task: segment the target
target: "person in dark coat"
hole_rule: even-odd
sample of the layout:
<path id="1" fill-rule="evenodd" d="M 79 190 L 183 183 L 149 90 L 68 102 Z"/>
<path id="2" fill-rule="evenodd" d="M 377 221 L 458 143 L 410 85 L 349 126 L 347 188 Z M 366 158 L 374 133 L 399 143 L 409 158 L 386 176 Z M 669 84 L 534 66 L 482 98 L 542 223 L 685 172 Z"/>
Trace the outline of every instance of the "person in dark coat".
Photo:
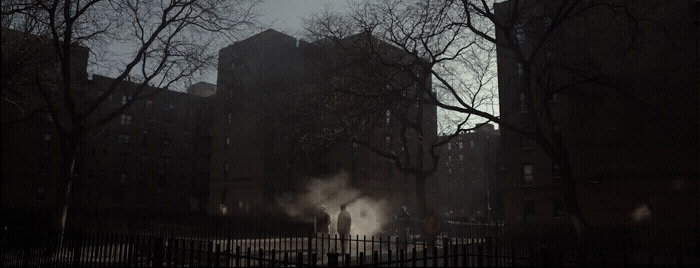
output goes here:
<path id="1" fill-rule="evenodd" d="M 349 233 L 351 228 L 351 218 L 350 214 L 346 209 L 346 205 L 342 203 L 341 207 L 341 211 L 338 215 L 337 230 L 339 235 L 341 239 L 341 244 L 342 254 L 345 255 L 345 240 L 349 237 Z"/>
<path id="2" fill-rule="evenodd" d="M 323 205 L 321 205 L 316 216 L 316 221 L 317 233 L 319 233 L 322 235 L 329 235 L 330 216 L 327 212 L 327 208 Z"/>

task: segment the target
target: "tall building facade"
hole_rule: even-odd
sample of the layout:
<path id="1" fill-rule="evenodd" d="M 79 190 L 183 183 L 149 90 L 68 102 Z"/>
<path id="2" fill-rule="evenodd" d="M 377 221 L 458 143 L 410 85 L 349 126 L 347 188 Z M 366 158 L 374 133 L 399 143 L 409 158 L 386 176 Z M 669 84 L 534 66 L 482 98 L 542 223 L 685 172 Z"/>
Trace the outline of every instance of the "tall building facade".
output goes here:
<path id="1" fill-rule="evenodd" d="M 589 6 L 560 23 L 557 15 L 559 1 L 507 1 L 495 4 L 494 9 L 498 19 L 511 27 L 511 31 L 497 30 L 500 113 L 503 120 L 517 126 L 546 133 L 560 133 L 575 184 L 575 193 L 584 217 L 593 229 L 618 230 L 617 237 L 644 237 L 649 243 L 696 243 L 700 224 L 699 210 L 700 136 L 697 120 L 700 113 L 699 99 L 698 6 L 698 1 L 655 2 L 651 1 L 617 1 L 612 5 L 591 1 L 581 6 Z M 506 228 L 515 233 L 529 233 L 545 236 L 572 230 L 564 204 L 562 173 L 556 161 L 528 137 L 503 127 L 502 139 L 507 187 L 504 203 Z M 529 65 L 517 59 L 512 47 L 520 47 L 526 57 L 536 51 Z M 627 12 L 614 12 L 616 6 L 624 6 Z M 527 101 L 528 95 L 533 98 L 530 106 Z M 552 120 L 545 120 L 550 113 Z"/>
<path id="2" fill-rule="evenodd" d="M 399 135 L 400 124 L 395 121 L 390 108 L 358 116 L 350 114 L 351 107 L 359 107 L 352 101 L 332 94 L 331 88 L 349 81 L 328 70 L 351 61 L 348 53 L 323 41 L 309 43 L 273 30 L 267 30 L 221 50 L 219 57 L 218 89 L 215 102 L 215 116 L 209 214 L 214 215 L 247 215 L 252 217 L 280 213 L 277 199 L 286 193 L 305 192 L 309 181 L 316 178 L 327 178 L 345 174 L 349 184 L 367 195 L 388 200 L 397 207 L 415 201 L 415 181 L 400 172 L 389 160 L 373 152 L 367 145 L 387 151 L 395 145 Z M 427 141 L 436 138 L 436 111 L 434 106 L 412 106 L 413 118 L 423 126 L 421 135 L 413 135 L 410 150 L 422 150 L 415 141 L 419 136 Z M 363 126 L 349 130 L 357 141 L 331 138 L 336 130 L 347 129 L 345 119 Z M 420 82 L 430 85 L 429 79 L 424 76 Z M 349 37 L 341 43 L 349 44 L 353 37 Z"/>
<path id="3" fill-rule="evenodd" d="M 500 130 L 495 130 L 493 125 L 485 124 L 471 132 L 461 133 L 440 148 L 440 154 L 439 167 L 431 178 L 429 194 L 432 202 L 430 206 L 435 208 L 437 213 L 453 220 L 487 222 L 503 220 L 503 211 L 502 204 L 505 182 L 502 171 L 500 137 Z M 450 136 L 440 136 L 442 140 Z"/>
<path id="4" fill-rule="evenodd" d="M 205 206 L 208 195 L 209 166 L 213 115 L 211 90 L 204 90 L 209 97 L 146 86 L 138 98 L 134 96 L 140 84 L 124 80 L 87 120 L 98 120 L 116 111 L 130 100 L 137 98 L 132 105 L 105 124 L 88 130 L 78 146 L 69 217 L 74 226 L 92 227 L 109 224 L 125 226 L 129 222 L 137 222 L 185 220 L 192 215 L 205 215 Z M 58 118 L 62 118 L 62 93 L 55 81 L 60 81 L 60 71 L 50 40 L 30 34 L 2 28 L 3 95 L 2 112 L 2 210 L 4 226 L 18 226 L 44 228 L 52 225 L 65 192 L 61 168 L 60 134 L 48 110 L 40 88 L 51 95 Z M 76 47 L 72 59 L 73 87 L 72 92 L 79 110 L 91 103 L 113 83 L 114 79 L 97 75 L 88 75 L 87 69 L 89 50 L 84 47 Z"/>

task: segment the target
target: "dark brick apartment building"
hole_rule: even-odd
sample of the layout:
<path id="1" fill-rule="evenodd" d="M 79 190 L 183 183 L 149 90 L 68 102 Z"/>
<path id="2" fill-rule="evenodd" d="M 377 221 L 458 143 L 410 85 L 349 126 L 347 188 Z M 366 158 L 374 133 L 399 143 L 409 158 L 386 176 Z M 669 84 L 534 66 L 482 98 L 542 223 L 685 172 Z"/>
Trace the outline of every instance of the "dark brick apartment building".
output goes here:
<path id="1" fill-rule="evenodd" d="M 352 107 L 370 107 L 369 101 L 360 105 L 342 97 L 331 95 L 332 86 L 347 84 L 359 85 L 350 79 L 330 70 L 342 65 L 355 66 L 350 52 L 343 50 L 339 46 L 359 48 L 360 54 L 367 53 L 368 43 L 392 52 L 390 45 L 373 38 L 366 39 L 361 35 L 349 37 L 337 43 L 323 40 L 309 43 L 273 30 L 267 30 L 220 50 L 217 89 L 215 104 L 215 114 L 209 209 L 210 215 L 243 215 L 256 216 L 279 213 L 276 198 L 285 193 L 302 192 L 311 178 L 329 178 L 345 170 L 351 186 L 372 197 L 387 199 L 396 211 L 402 204 L 415 208 L 415 180 L 399 171 L 392 162 L 372 152 L 367 145 L 386 151 L 403 149 L 398 145 L 400 124 L 395 116 L 402 109 L 411 111 L 410 119 L 422 126 L 422 133 L 413 133 L 408 142 L 415 164 L 428 156 L 420 154 L 436 136 L 436 107 L 412 102 L 410 107 L 384 107 L 356 116 L 350 114 Z M 323 131 L 332 132 L 338 129 L 348 130 L 357 140 L 325 138 Z M 361 121 L 359 128 L 344 128 L 343 119 Z M 420 76 L 419 81 L 430 87 L 429 76 Z M 416 94 L 414 90 L 406 89 L 407 95 Z M 364 68 L 350 68 L 355 71 L 368 71 Z M 376 85 L 368 85 L 367 90 L 377 89 Z M 379 88 L 391 88 L 388 82 Z M 418 136 L 427 143 L 417 143 Z"/>
<path id="2" fill-rule="evenodd" d="M 185 218 L 191 215 L 203 215 L 206 202 L 211 143 L 212 109 L 213 97 L 205 97 L 146 86 L 141 96 L 129 108 L 105 125 L 89 130 L 80 144 L 76 164 L 76 177 L 73 187 L 73 200 L 70 213 L 77 223 L 91 228 L 107 222 L 124 224 L 135 217 L 143 221 L 168 221 L 178 216 Z M 60 90 L 54 90 L 59 71 L 50 43 L 44 38 L 4 28 L 2 32 L 3 78 L 2 129 L 2 218 L 9 224 L 28 224 L 38 219 L 48 225 L 57 204 L 64 192 L 60 176 L 61 153 L 57 139 L 59 134 L 45 106 L 44 99 L 36 88 L 37 82 L 53 95 L 51 99 L 60 100 Z M 77 47 L 72 62 L 74 87 L 72 91 L 79 107 L 92 101 L 112 83 L 113 78 L 87 74 L 88 48 Z M 92 116 L 100 118 L 115 111 L 133 97 L 138 84 L 124 80 Z M 211 86 L 204 85 L 202 92 L 211 92 Z M 62 102 L 55 102 L 58 111 Z"/>
<path id="3" fill-rule="evenodd" d="M 503 219 L 503 213 L 502 202 L 505 185 L 501 163 L 500 130 L 495 130 L 493 125 L 485 124 L 474 130 L 467 133 L 460 133 L 449 142 L 440 147 L 440 157 L 437 171 L 432 175 L 429 184 L 429 199 L 432 207 L 436 208 L 436 212 L 448 219 L 464 221 L 470 221 L 488 222 Z M 438 138 L 449 138 L 443 135 Z"/>
<path id="4" fill-rule="evenodd" d="M 498 61 L 500 113 L 505 122 L 531 129 L 538 125 L 548 139 L 548 133 L 561 133 L 575 183 L 575 191 L 584 217 L 594 229 L 616 230 L 616 237 L 646 237 L 650 243 L 697 243 L 700 223 L 700 198 L 699 194 L 700 158 L 699 100 L 698 1 L 657 2 L 653 1 L 614 1 L 614 6 L 594 1 L 584 2 L 593 5 L 552 29 L 560 1 L 507 1 L 495 4 L 494 10 L 500 21 L 512 27 L 512 31 L 497 30 L 497 40 L 511 40 L 514 46 L 501 41 L 498 46 Z M 572 229 L 563 203 L 561 169 L 546 152 L 528 138 L 503 127 L 501 136 L 507 185 L 504 203 L 505 223 L 509 231 L 547 236 Z M 519 46 L 526 56 L 536 51 L 529 66 L 518 60 L 511 47 Z M 626 12 L 613 12 L 615 5 L 624 5 Z M 537 45 L 547 33 L 551 34 L 539 49 Z M 546 120 L 547 111 L 551 111 L 552 121 Z M 532 105 L 527 104 L 527 95 L 532 96 Z"/>

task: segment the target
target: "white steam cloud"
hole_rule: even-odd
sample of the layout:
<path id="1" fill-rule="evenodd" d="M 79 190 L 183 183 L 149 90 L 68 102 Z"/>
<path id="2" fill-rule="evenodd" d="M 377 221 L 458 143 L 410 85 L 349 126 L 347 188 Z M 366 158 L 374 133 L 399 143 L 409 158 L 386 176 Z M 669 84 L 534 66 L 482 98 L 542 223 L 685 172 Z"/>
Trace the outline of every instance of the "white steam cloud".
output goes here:
<path id="1" fill-rule="evenodd" d="M 301 219 L 310 222 L 314 220 L 308 213 L 322 204 L 327 208 L 326 212 L 331 216 L 330 233 L 335 235 L 337 224 L 337 218 L 341 204 L 346 204 L 352 219 L 351 231 L 351 235 L 374 235 L 380 232 L 384 224 L 388 222 L 388 201 L 381 199 L 379 200 L 365 196 L 358 190 L 350 186 L 349 177 L 345 171 L 342 171 L 336 175 L 325 179 L 312 179 L 306 187 L 306 192 L 298 195 L 288 194 L 277 197 L 277 201 L 285 210 L 289 216 Z"/>

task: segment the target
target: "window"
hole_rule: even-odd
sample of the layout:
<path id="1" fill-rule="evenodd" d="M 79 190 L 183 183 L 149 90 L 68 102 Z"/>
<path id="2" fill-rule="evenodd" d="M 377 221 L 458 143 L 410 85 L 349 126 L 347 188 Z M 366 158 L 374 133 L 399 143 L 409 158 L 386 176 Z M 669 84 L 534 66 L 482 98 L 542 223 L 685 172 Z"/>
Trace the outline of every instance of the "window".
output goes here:
<path id="1" fill-rule="evenodd" d="M 228 162 L 224 162 L 224 165 L 223 176 L 226 177 L 228 176 L 229 165 Z"/>
<path id="2" fill-rule="evenodd" d="M 557 218 L 566 216 L 565 215 L 565 212 L 564 205 L 562 200 L 556 200 L 553 205 L 554 213 L 554 217 L 558 217 Z"/>
<path id="3" fill-rule="evenodd" d="M 161 168 L 161 169 L 169 166 L 170 165 L 170 161 L 169 157 L 164 157 L 166 156 L 159 158 L 159 168 Z"/>
<path id="4" fill-rule="evenodd" d="M 119 180 L 121 184 L 124 184 L 126 181 L 127 174 L 125 172 L 121 172 L 119 175 Z"/>
<path id="5" fill-rule="evenodd" d="M 119 143 L 128 144 L 130 141 L 130 135 L 122 133 L 118 135 L 118 141 Z"/>
<path id="6" fill-rule="evenodd" d="M 189 146 L 190 145 L 186 142 L 183 142 L 183 146 L 184 148 L 188 148 Z"/>
<path id="7" fill-rule="evenodd" d="M 53 136 L 49 133 L 45 133 L 44 136 L 44 141 L 51 141 L 52 137 Z"/>
<path id="8" fill-rule="evenodd" d="M 36 188 L 36 191 L 35 200 L 40 201 L 44 201 L 46 198 L 46 191 L 45 186 L 41 185 Z"/>
<path id="9" fill-rule="evenodd" d="M 532 139 L 531 139 L 527 137 L 523 136 L 522 139 L 522 150 L 529 150 L 533 148 L 533 143 Z"/>
<path id="10" fill-rule="evenodd" d="M 385 139 L 388 149 L 389 148 L 391 147 L 391 138 L 390 136 L 386 136 Z"/>
<path id="11" fill-rule="evenodd" d="M 173 104 L 169 104 L 169 110 L 174 110 L 175 109 L 175 105 Z"/>
<path id="12" fill-rule="evenodd" d="M 461 153 L 459 156 L 459 160 L 462 161 L 464 160 L 464 157 Z"/>
<path id="13" fill-rule="evenodd" d="M 448 174 L 452 174 L 452 169 L 450 169 L 452 168 L 448 169 Z"/>
<path id="14" fill-rule="evenodd" d="M 561 174 L 559 166 L 553 161 L 552 166 L 552 176 L 554 180 L 560 180 L 561 178 Z"/>
<path id="15" fill-rule="evenodd" d="M 122 114 L 121 117 L 121 125 L 130 125 L 131 123 L 132 117 L 133 116 L 129 115 Z"/>
<path id="16" fill-rule="evenodd" d="M 470 143 L 470 147 L 472 150 L 475 146 L 475 144 L 473 140 L 471 140 Z"/>
<path id="17" fill-rule="evenodd" d="M 122 105 L 125 105 L 130 98 L 125 95 L 122 95 Z"/>
<path id="18" fill-rule="evenodd" d="M 150 109 L 150 107 L 151 109 L 153 105 L 153 101 L 151 100 L 146 100 L 145 107 L 146 108 Z"/>
<path id="19" fill-rule="evenodd" d="M 549 101 L 550 102 L 554 103 L 557 102 L 559 97 L 558 98 L 558 93 L 553 93 L 550 98 Z"/>
<path id="20" fill-rule="evenodd" d="M 448 143 L 447 145 L 447 149 L 450 150 L 451 150 L 451 146 L 452 148 L 451 143 Z"/>
<path id="21" fill-rule="evenodd" d="M 517 44 L 522 44 L 524 43 L 526 38 L 525 31 L 525 25 L 523 24 L 517 24 L 514 26 L 515 40 Z"/>
<path id="22" fill-rule="evenodd" d="M 452 161 L 452 157 L 450 154 L 448 157 L 448 161 Z"/>
<path id="23" fill-rule="evenodd" d="M 146 154 L 142 154 L 141 159 L 141 163 L 146 163 L 147 161 L 147 156 Z"/>
<path id="24" fill-rule="evenodd" d="M 523 65 L 519 63 L 517 64 L 518 70 L 518 78 L 523 78 L 525 77 Z"/>
<path id="25" fill-rule="evenodd" d="M 521 93 L 520 96 L 519 101 L 520 99 L 520 112 L 522 113 L 526 113 L 527 111 L 526 103 L 525 98 L 525 93 Z"/>
<path id="26" fill-rule="evenodd" d="M 357 144 L 359 143 L 353 142 L 352 144 L 352 148 L 358 148 L 359 145 Z"/>
<path id="27" fill-rule="evenodd" d="M 459 149 L 463 149 L 463 142 L 461 141 L 459 141 L 458 145 Z"/>
<path id="28" fill-rule="evenodd" d="M 169 145 L 170 143 L 170 139 L 168 138 L 164 138 L 161 140 L 163 145 Z"/>
<path id="29" fill-rule="evenodd" d="M 536 216 L 535 205 L 533 201 L 525 201 L 523 209 L 523 213 L 524 219 L 525 224 L 530 225 L 534 224 L 536 220 Z"/>
<path id="30" fill-rule="evenodd" d="M 543 26 L 545 30 L 548 30 L 552 23 L 552 19 L 549 17 L 545 17 L 543 20 Z"/>
<path id="31" fill-rule="evenodd" d="M 53 118 L 51 114 L 49 113 L 47 113 L 46 117 L 46 121 L 51 122 L 53 122 Z"/>
<path id="32" fill-rule="evenodd" d="M 523 168 L 522 172 L 523 176 L 523 180 L 527 183 L 529 183 L 533 182 L 534 178 L 533 173 L 533 168 L 534 170 L 533 164 L 527 163 L 529 164 L 523 164 Z"/>
<path id="33" fill-rule="evenodd" d="M 232 113 L 229 112 L 228 115 L 228 119 L 227 117 L 228 124 L 231 124 L 232 120 Z"/>
<path id="34" fill-rule="evenodd" d="M 385 117 L 386 123 L 386 125 L 390 125 L 391 119 L 390 121 L 391 117 L 391 112 L 390 110 L 386 110 L 386 114 L 385 112 L 386 118 Z"/>

